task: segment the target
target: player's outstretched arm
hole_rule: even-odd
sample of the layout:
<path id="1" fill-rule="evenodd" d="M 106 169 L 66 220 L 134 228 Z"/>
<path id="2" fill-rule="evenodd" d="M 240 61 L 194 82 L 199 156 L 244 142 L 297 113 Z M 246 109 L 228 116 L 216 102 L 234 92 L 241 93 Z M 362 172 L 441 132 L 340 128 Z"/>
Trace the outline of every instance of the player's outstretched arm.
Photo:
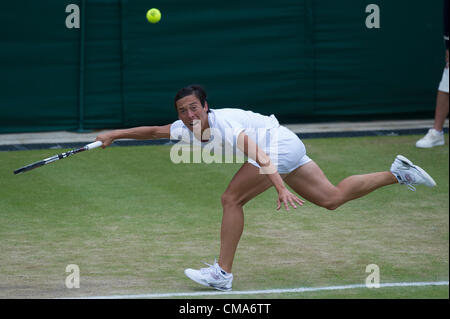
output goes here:
<path id="1" fill-rule="evenodd" d="M 278 211 L 280 209 L 282 204 L 284 204 L 285 209 L 289 211 L 289 204 L 294 208 L 297 208 L 296 204 L 302 206 L 305 202 L 300 199 L 289 191 L 285 186 L 283 181 L 276 168 L 271 161 L 269 156 L 250 138 L 243 132 L 239 134 L 237 141 L 238 148 L 247 156 L 254 160 L 260 165 L 262 174 L 266 174 L 278 192 L 277 209 Z"/>
<path id="2" fill-rule="evenodd" d="M 170 130 L 171 124 L 163 126 L 143 126 L 126 129 L 121 129 L 115 130 L 98 135 L 96 139 L 98 141 L 103 141 L 102 149 L 112 144 L 113 140 L 121 139 L 125 138 L 130 139 L 142 140 L 153 139 L 170 138 Z"/>

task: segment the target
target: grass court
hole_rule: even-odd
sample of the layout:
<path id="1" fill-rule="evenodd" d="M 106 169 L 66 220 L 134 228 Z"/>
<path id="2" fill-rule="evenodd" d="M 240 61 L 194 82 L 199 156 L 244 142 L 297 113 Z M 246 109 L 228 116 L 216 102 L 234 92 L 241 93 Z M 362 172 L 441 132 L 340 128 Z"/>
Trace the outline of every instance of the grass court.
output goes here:
<path id="1" fill-rule="evenodd" d="M 59 153 L 63 150 L 45 150 L 0 152 L 0 298 L 50 298 L 211 291 L 185 277 L 183 269 L 203 267 L 202 261 L 212 263 L 219 253 L 221 214 L 220 196 L 241 164 L 174 164 L 169 160 L 170 146 L 126 146 L 92 150 L 19 175 L 13 175 L 13 170 L 30 163 Z M 313 139 L 304 140 L 308 155 L 315 160 L 334 184 L 349 175 L 388 170 L 396 155 L 402 154 L 427 171 L 438 184 L 434 189 L 418 186 L 414 193 L 405 186 L 393 185 L 378 190 L 365 197 L 348 203 L 334 211 L 327 211 L 308 202 L 296 210 L 276 211 L 276 192 L 273 187 L 244 206 L 245 226 L 233 266 L 233 291 L 364 284 L 368 275 L 365 271 L 367 264 L 379 265 L 381 283 L 402 282 L 449 281 L 449 159 L 448 134 L 445 146 L 421 150 L 414 146 L 419 135 L 373 137 Z M 400 287 L 295 293 L 233 296 L 233 298 L 449 298 L 449 287 L 445 286 Z M 71 263 L 80 267 L 80 288 L 69 289 L 65 287 L 66 267 Z M 216 298 L 230 298 L 225 295 Z"/>

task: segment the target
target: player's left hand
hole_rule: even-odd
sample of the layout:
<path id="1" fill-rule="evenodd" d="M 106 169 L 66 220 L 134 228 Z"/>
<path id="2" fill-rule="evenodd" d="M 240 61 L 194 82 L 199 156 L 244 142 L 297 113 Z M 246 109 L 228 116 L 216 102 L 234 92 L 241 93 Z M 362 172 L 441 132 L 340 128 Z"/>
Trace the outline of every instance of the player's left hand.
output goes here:
<path id="1" fill-rule="evenodd" d="M 300 206 L 304 205 L 304 201 L 293 194 L 286 188 L 285 188 L 278 192 L 277 209 L 278 211 L 281 207 L 282 202 L 283 203 L 286 210 L 289 211 L 289 205 L 293 207 L 295 210 L 297 207 L 296 203 Z"/>

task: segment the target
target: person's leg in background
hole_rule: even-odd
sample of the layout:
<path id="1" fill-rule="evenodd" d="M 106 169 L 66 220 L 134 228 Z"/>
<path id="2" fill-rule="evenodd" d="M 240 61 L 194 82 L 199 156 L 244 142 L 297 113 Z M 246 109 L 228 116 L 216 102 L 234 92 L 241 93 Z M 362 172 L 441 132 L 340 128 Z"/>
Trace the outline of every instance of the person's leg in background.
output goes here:
<path id="1" fill-rule="evenodd" d="M 435 115 L 433 128 L 429 129 L 428 133 L 422 138 L 416 142 L 416 147 L 423 148 L 430 148 L 435 146 L 444 145 L 445 143 L 444 135 L 443 130 L 444 124 L 449 112 L 449 77 L 448 54 L 448 49 L 446 55 L 446 66 L 443 73 L 442 79 L 440 83 L 437 95 L 436 102 Z"/>

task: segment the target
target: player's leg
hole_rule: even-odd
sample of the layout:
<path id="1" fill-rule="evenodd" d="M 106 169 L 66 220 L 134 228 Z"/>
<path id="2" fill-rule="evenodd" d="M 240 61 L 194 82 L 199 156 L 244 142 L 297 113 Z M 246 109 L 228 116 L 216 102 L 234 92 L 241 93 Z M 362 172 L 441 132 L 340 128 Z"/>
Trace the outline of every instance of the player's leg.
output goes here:
<path id="1" fill-rule="evenodd" d="M 303 165 L 302 165 L 286 176 L 285 181 L 294 191 L 307 200 L 317 205 L 331 210 L 335 209 L 346 202 L 363 196 L 383 186 L 398 183 L 396 178 L 390 171 L 359 175 L 355 175 L 348 177 L 343 180 L 336 186 L 331 183 L 320 168 L 313 160 Z"/>
<path id="2" fill-rule="evenodd" d="M 246 162 L 233 177 L 221 198 L 223 213 L 221 229 L 221 242 L 220 253 L 218 263 L 226 272 L 231 272 L 232 264 L 237 246 L 243 231 L 244 223 L 243 206 L 249 201 L 272 186 L 271 182 L 267 176 L 260 173 L 259 168 L 247 162 Z"/>
<path id="3" fill-rule="evenodd" d="M 317 164 L 311 161 L 297 168 L 285 177 L 285 182 L 295 190 L 299 195 L 312 202 L 318 205 L 326 208 L 332 210 L 351 200 L 361 197 L 381 187 L 398 183 L 406 185 L 412 190 L 416 190 L 413 185 L 424 185 L 433 188 L 436 184 L 432 177 L 420 167 L 414 164 L 402 155 L 398 155 L 393 162 L 389 171 L 378 172 L 347 177 L 335 186 L 330 182 Z"/>
<path id="4" fill-rule="evenodd" d="M 227 291 L 231 290 L 233 277 L 231 273 L 232 265 L 237 246 L 243 231 L 244 223 L 243 206 L 250 200 L 267 189 L 272 185 L 268 177 L 260 173 L 258 168 L 247 162 L 240 169 L 234 176 L 226 190 L 222 196 L 223 215 L 221 229 L 221 241 L 219 261 L 207 268 L 203 268 L 199 270 L 191 269 L 186 269 L 185 274 L 194 281 L 200 284 L 218 289 Z"/>

